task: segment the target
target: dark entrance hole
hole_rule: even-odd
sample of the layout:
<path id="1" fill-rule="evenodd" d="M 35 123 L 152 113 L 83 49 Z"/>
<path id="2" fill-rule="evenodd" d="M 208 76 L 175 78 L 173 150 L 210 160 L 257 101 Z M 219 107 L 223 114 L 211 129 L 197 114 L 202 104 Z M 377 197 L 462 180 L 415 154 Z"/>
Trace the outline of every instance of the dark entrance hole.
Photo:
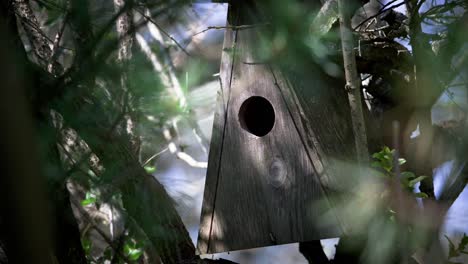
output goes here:
<path id="1" fill-rule="evenodd" d="M 262 97 L 258 96 L 253 96 L 244 101 L 241 106 L 239 112 L 238 116 L 241 127 L 245 130 L 259 137 L 264 136 L 270 132 L 274 125 L 275 119 L 275 115 L 273 107 L 270 102 L 266 99 Z"/>

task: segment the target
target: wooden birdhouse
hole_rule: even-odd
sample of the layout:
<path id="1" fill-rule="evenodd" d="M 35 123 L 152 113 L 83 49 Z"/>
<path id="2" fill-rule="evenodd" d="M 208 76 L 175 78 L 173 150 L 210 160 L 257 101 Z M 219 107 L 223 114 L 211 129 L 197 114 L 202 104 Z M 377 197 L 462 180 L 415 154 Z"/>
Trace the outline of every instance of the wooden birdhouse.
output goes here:
<path id="1" fill-rule="evenodd" d="M 352 135 L 347 114 L 339 112 L 347 103 L 343 81 L 328 76 L 319 65 L 313 64 L 297 72 L 289 69 L 287 73 L 270 63 L 259 61 L 255 47 L 263 30 L 268 30 L 267 26 L 244 26 L 263 23 L 252 9 L 244 7 L 239 3 L 229 7 L 227 28 L 225 34 L 220 73 L 221 89 L 217 103 L 213 128 L 198 241 L 198 253 L 204 254 L 335 237 L 339 236 L 343 230 L 328 199 L 327 183 L 333 180 L 333 174 L 327 157 L 343 155 L 352 148 Z M 327 219 L 325 224 L 319 224 L 323 219 Z"/>

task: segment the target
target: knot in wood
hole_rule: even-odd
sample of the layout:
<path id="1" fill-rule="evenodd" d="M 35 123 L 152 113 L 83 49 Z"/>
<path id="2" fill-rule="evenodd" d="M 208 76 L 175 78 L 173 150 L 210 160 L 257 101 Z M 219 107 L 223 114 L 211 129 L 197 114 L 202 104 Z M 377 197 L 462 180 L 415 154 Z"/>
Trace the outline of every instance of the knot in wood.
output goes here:
<path id="1" fill-rule="evenodd" d="M 286 165 L 282 160 L 278 158 L 274 158 L 270 165 L 269 170 L 269 182 L 273 187 L 278 188 L 284 185 L 285 182 L 287 177 L 287 170 Z"/>

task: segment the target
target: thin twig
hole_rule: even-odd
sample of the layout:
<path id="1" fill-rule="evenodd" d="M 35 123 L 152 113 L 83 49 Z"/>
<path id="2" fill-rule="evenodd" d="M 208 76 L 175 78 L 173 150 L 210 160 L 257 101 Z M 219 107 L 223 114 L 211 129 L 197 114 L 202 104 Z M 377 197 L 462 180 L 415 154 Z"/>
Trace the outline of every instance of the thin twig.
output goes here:
<path id="1" fill-rule="evenodd" d="M 46 40 L 50 43 L 54 43 L 55 42 L 43 32 L 36 24 L 29 20 L 23 17 L 22 16 L 22 15 L 15 10 L 16 15 L 20 17 L 21 21 L 26 23 L 27 25 L 33 29 L 39 34 Z M 61 49 L 73 51 L 73 50 L 74 49 L 62 46 L 60 46 L 58 47 Z"/>
<path id="2" fill-rule="evenodd" d="M 385 12 L 393 9 L 403 5 L 407 2 L 406 1 L 396 4 L 387 8 L 386 7 L 393 3 L 397 1 L 398 0 L 394 0 L 388 3 L 379 10 L 376 14 L 369 17 L 364 20 L 355 27 L 354 26 L 353 31 L 357 31 L 355 30 L 360 27 L 364 24 L 366 23 L 370 20 L 375 18 L 379 16 Z"/>
<path id="3" fill-rule="evenodd" d="M 150 17 L 145 14 L 141 11 L 137 9 L 135 10 L 140 14 L 148 21 L 155 25 L 160 31 L 174 42 L 187 56 L 191 56 L 187 50 L 174 38 L 160 26 Z"/>
<path id="4" fill-rule="evenodd" d="M 168 150 L 168 147 L 165 148 L 159 152 L 153 155 L 145 161 L 142 165 L 143 167 L 147 165 L 148 163 L 156 157 L 160 155 Z"/>
<path id="5" fill-rule="evenodd" d="M 209 26 L 203 30 L 192 35 L 192 38 L 207 31 L 215 29 L 214 30 L 226 29 L 237 30 L 239 30 L 248 29 L 261 26 L 266 26 L 271 24 L 268 23 L 260 23 L 256 24 L 247 25 L 231 26 Z"/>

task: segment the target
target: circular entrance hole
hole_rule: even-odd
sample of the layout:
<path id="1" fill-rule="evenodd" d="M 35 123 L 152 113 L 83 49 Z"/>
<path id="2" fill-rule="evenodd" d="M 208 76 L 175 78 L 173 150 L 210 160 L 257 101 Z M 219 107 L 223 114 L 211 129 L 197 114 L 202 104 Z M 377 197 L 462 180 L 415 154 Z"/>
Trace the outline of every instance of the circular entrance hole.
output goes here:
<path id="1" fill-rule="evenodd" d="M 266 99 L 262 97 L 258 96 L 253 96 L 244 101 L 241 106 L 239 112 L 238 116 L 241 127 L 245 130 L 259 137 L 264 136 L 270 132 L 274 125 L 275 119 L 275 115 L 273 107 L 270 102 Z"/>

